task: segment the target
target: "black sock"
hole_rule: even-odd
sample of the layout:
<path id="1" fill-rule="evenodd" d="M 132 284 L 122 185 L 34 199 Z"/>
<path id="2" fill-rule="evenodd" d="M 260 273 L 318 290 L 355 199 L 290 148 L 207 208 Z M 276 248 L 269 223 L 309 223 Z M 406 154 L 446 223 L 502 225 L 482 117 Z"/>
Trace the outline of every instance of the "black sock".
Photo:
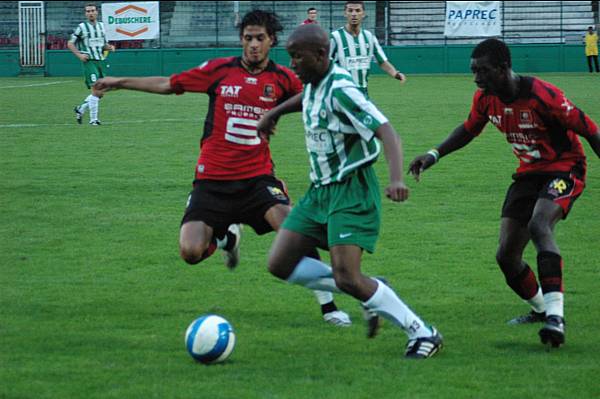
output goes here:
<path id="1" fill-rule="evenodd" d="M 563 292 L 563 285 L 562 274 L 563 264 L 561 256 L 558 254 L 546 251 L 542 251 L 537 255 L 538 267 L 538 274 L 542 291 L 545 294 L 549 292 Z"/>
<path id="2" fill-rule="evenodd" d="M 232 233 L 229 231 L 227 231 L 226 236 L 227 240 L 227 244 L 223 247 L 223 250 L 228 251 L 232 250 L 234 248 L 236 241 L 236 235 Z"/>
<path id="3" fill-rule="evenodd" d="M 324 314 L 332 312 L 339 310 L 333 301 L 326 304 L 321 305 L 321 310 L 322 314 Z"/>

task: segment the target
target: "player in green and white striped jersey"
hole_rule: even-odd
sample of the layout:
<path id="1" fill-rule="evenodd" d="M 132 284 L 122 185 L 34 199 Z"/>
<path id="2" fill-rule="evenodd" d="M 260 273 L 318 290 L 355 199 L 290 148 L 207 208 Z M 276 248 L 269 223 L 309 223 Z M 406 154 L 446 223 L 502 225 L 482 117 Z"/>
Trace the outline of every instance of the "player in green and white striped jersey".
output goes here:
<path id="1" fill-rule="evenodd" d="M 384 279 L 371 278 L 361 273 L 361 258 L 363 250 L 373 253 L 380 226 L 380 201 L 379 186 L 372 166 L 381 150 L 380 139 L 388 165 L 390 181 L 384 192 L 393 201 L 405 201 L 408 197 L 408 190 L 403 181 L 401 144 L 397 134 L 386 118 L 356 85 L 349 72 L 329 60 L 329 36 L 316 24 L 299 26 L 288 38 L 287 50 L 291 58 L 291 66 L 305 85 L 303 92 L 267 112 L 257 126 L 258 132 L 264 137 L 273 134 L 276 122 L 282 114 L 301 111 L 305 130 L 305 138 L 311 166 L 311 187 L 287 217 L 277 235 L 269 257 L 269 270 L 278 278 L 313 289 L 335 292 L 342 291 L 358 299 L 367 311 L 369 324 L 368 337 L 374 336 L 379 316 L 385 317 L 403 329 L 409 337 L 405 355 L 412 358 L 426 358 L 435 354 L 442 346 L 442 338 L 435 328 L 427 324 L 402 301 Z M 305 257 L 304 253 L 317 247 L 330 249 L 332 264 L 331 268 L 319 260 Z"/>
<path id="2" fill-rule="evenodd" d="M 360 1 L 347 1 L 344 10 L 344 14 L 347 19 L 346 25 L 331 33 L 330 40 L 330 57 L 336 62 L 351 73 L 353 78 L 359 87 L 366 94 L 367 92 L 368 78 L 373 57 L 379 65 L 388 75 L 403 82 L 406 80 L 405 75 L 398 71 L 389 61 L 378 41 L 375 35 L 371 32 L 360 27 L 365 16 L 364 2 Z"/>
<path id="3" fill-rule="evenodd" d="M 83 64 L 85 81 L 87 87 L 91 89 L 91 94 L 86 98 L 82 104 L 74 108 L 75 115 L 78 123 L 81 124 L 83 115 L 89 107 L 90 113 L 90 125 L 100 125 L 98 118 L 99 101 L 103 96 L 104 92 L 94 88 L 93 85 L 99 79 L 105 76 L 109 66 L 105 61 L 107 51 L 115 51 L 114 46 L 110 45 L 106 38 L 106 33 L 102 22 L 97 21 L 98 13 L 96 5 L 88 3 L 85 7 L 85 13 L 87 21 L 80 23 L 74 31 L 68 43 L 68 47 L 71 51 Z"/>

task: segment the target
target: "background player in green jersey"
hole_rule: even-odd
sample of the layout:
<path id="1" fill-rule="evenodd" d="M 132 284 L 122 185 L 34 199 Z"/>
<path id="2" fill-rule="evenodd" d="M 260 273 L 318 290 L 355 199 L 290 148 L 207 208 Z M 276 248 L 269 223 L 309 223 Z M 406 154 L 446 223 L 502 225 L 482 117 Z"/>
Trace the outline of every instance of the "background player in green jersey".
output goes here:
<path id="1" fill-rule="evenodd" d="M 278 232 L 269 257 L 269 270 L 278 278 L 313 289 L 345 292 L 360 301 L 369 311 L 387 318 L 403 329 L 409 337 L 405 355 L 411 358 L 426 358 L 435 354 L 442 347 L 442 338 L 435 328 L 428 325 L 408 307 L 383 280 L 368 277 L 361 273 L 361 258 L 363 250 L 373 252 L 379 232 L 380 218 L 380 197 L 378 183 L 372 165 L 381 151 L 380 139 L 388 162 L 390 182 L 385 190 L 387 197 L 394 201 L 405 201 L 409 194 L 403 180 L 401 143 L 397 134 L 386 118 L 358 88 L 349 72 L 329 60 L 329 36 L 317 24 L 299 26 L 290 36 L 287 43 L 287 50 L 291 57 L 291 66 L 305 84 L 303 92 L 268 112 L 257 126 L 259 133 L 267 136 L 273 132 L 275 123 L 285 113 L 302 111 L 306 142 L 310 158 L 312 183 L 306 194 L 293 209 Z M 332 267 L 303 255 L 317 247 L 330 249 Z"/>
<path id="2" fill-rule="evenodd" d="M 91 94 L 85 98 L 82 104 L 74 108 L 77 122 L 81 125 L 83 114 L 89 109 L 90 115 L 90 125 L 101 125 L 98 117 L 99 105 L 99 101 L 103 96 L 104 92 L 93 87 L 94 83 L 99 79 L 106 76 L 108 65 L 105 60 L 106 56 L 106 51 L 115 51 L 115 47 L 107 42 L 106 37 L 106 33 L 102 22 L 97 21 L 98 15 L 98 11 L 95 4 L 90 3 L 85 5 L 85 13 L 87 21 L 80 23 L 74 31 L 68 43 L 68 47 L 73 53 L 83 64 L 85 82 L 87 87 L 91 89 Z"/>
<path id="3" fill-rule="evenodd" d="M 403 82 L 406 80 L 405 75 L 398 71 L 388 60 L 375 35 L 371 32 L 361 28 L 362 22 L 365 16 L 364 2 L 360 1 L 347 1 L 344 10 L 344 14 L 347 20 L 346 25 L 331 33 L 330 44 L 330 57 L 341 66 L 349 71 L 360 89 L 367 94 L 368 77 L 371 65 L 373 56 L 381 68 L 390 76 Z"/>

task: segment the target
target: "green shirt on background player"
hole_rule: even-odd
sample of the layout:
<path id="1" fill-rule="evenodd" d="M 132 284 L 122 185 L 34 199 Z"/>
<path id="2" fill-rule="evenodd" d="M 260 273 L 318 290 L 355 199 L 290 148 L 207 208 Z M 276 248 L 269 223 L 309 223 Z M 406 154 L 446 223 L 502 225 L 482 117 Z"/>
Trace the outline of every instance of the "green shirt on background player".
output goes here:
<path id="1" fill-rule="evenodd" d="M 83 115 L 89 107 L 90 113 L 90 125 L 96 126 L 101 124 L 98 118 L 99 102 L 105 92 L 93 88 L 94 83 L 99 79 L 107 75 L 108 65 L 105 60 L 106 56 L 106 51 L 114 51 L 115 47 L 108 43 L 104 26 L 102 22 L 97 21 L 98 15 L 98 11 L 96 6 L 92 4 L 85 5 L 85 13 L 87 21 L 80 23 L 74 31 L 68 43 L 68 47 L 71 51 L 83 64 L 85 83 L 92 93 L 79 105 L 74 108 L 77 122 L 81 125 Z"/>
<path id="2" fill-rule="evenodd" d="M 360 1 L 347 1 L 344 10 L 344 14 L 347 20 L 346 25 L 331 33 L 330 38 L 330 58 L 344 68 L 350 72 L 354 80 L 358 86 L 365 94 L 367 93 L 368 77 L 373 57 L 382 69 L 390 76 L 403 82 L 406 80 L 405 75 L 398 71 L 388 60 L 375 35 L 371 32 L 360 27 L 365 16 L 364 2 Z"/>

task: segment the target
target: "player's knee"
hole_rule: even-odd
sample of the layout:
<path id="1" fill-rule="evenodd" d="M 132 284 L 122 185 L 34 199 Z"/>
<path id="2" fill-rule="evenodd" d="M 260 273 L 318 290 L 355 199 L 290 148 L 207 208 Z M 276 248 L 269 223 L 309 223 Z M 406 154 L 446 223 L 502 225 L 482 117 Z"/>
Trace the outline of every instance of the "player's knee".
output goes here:
<path id="1" fill-rule="evenodd" d="M 285 268 L 281 259 L 275 255 L 271 254 L 268 259 L 268 269 L 271 274 L 276 277 L 280 279 L 286 280 L 289 276 L 290 273 L 286 272 L 287 269 Z"/>
<path id="2" fill-rule="evenodd" d="M 352 296 L 357 290 L 358 281 L 352 274 L 343 269 L 339 270 L 335 268 L 333 270 L 333 274 L 336 286 L 342 291 Z"/>
<path id="3" fill-rule="evenodd" d="M 208 245 L 202 245 L 201 243 L 193 245 L 189 243 L 180 243 L 180 257 L 187 263 L 193 265 L 201 262 L 204 258 L 204 253 L 206 252 Z"/>

